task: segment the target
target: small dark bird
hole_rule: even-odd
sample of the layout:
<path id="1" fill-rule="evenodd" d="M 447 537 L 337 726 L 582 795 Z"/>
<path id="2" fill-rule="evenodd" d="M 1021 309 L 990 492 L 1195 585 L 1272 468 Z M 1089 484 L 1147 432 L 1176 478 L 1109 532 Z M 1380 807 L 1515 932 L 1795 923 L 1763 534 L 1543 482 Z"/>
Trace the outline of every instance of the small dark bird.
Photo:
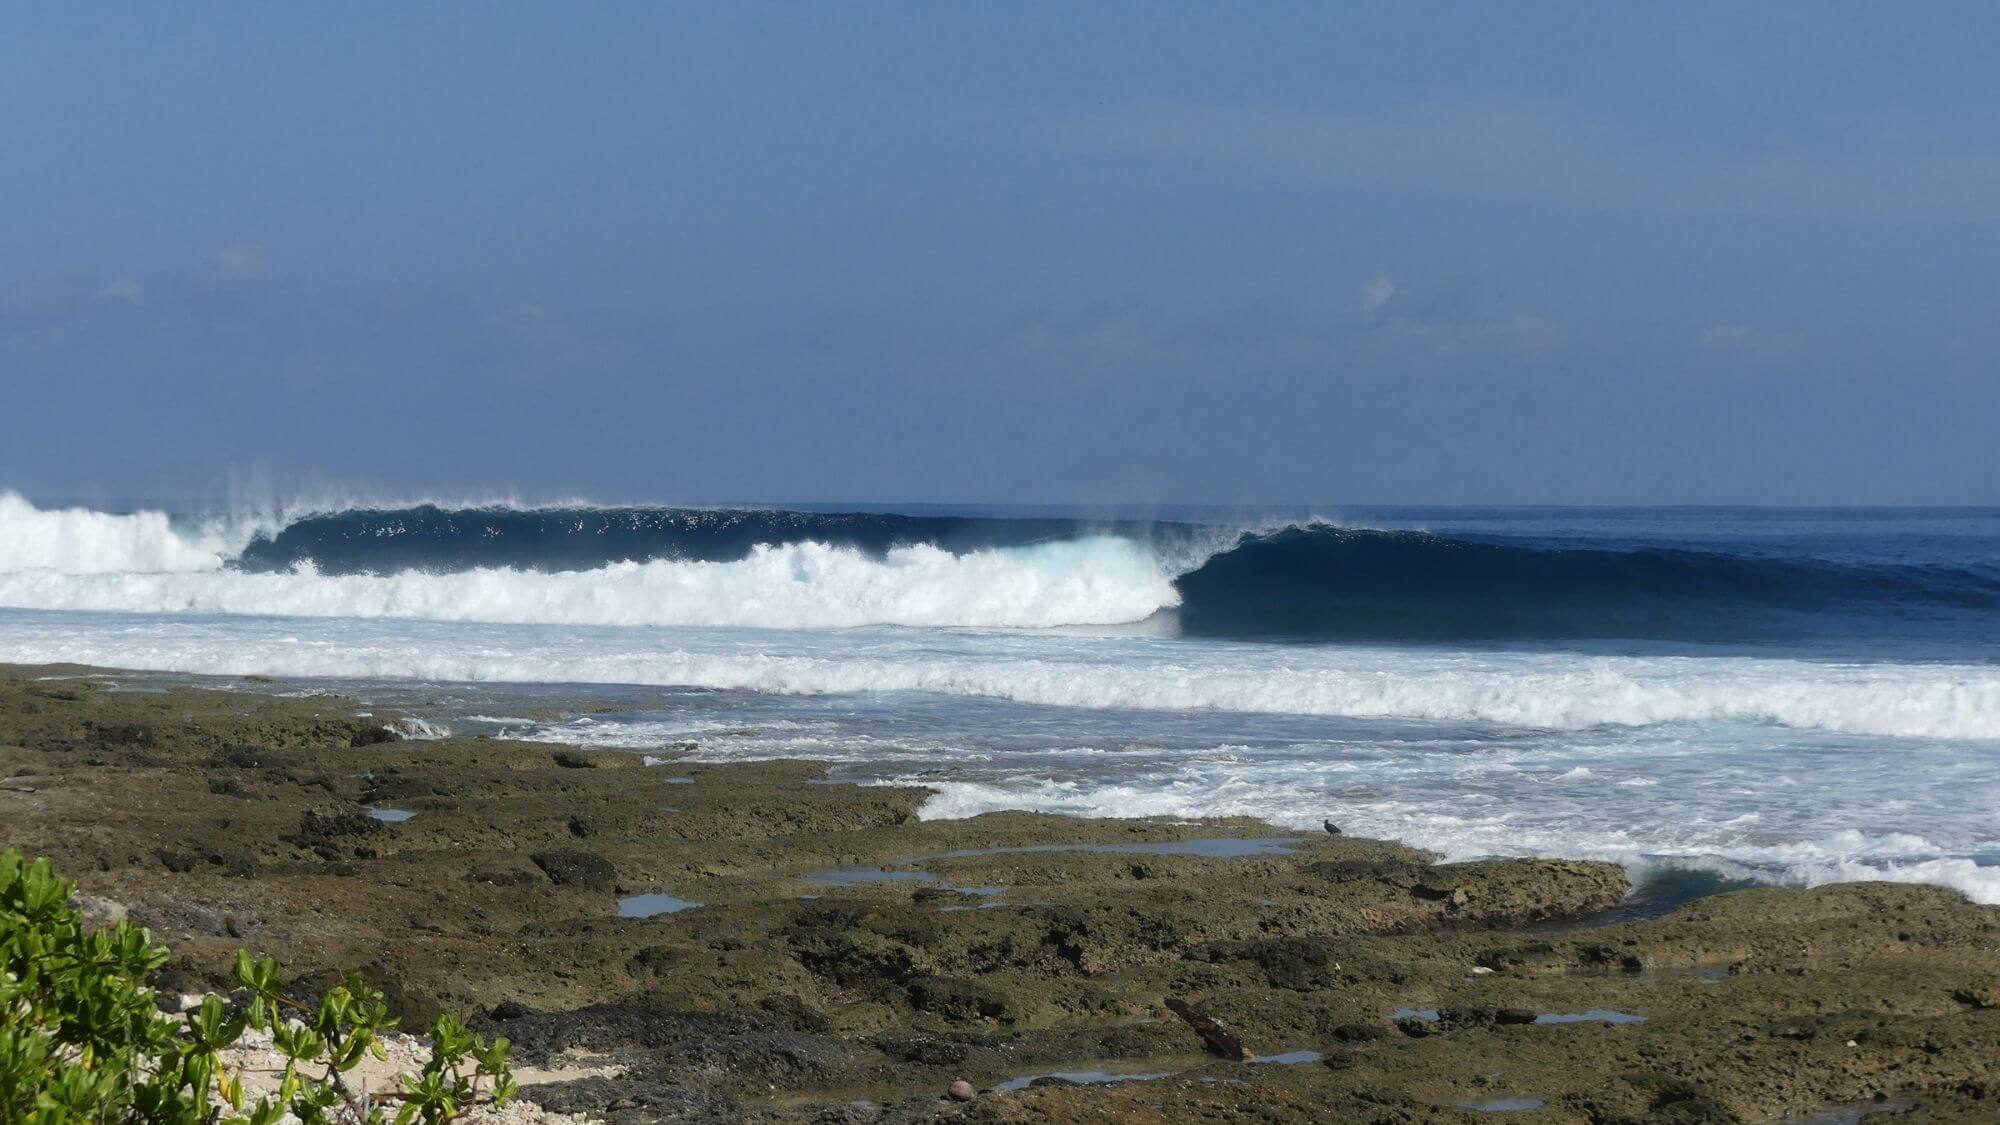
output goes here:
<path id="1" fill-rule="evenodd" d="M 1331 835 L 1341 835 L 1343 830 L 1331 820 L 1323 820 L 1323 827 L 1326 832 Z"/>

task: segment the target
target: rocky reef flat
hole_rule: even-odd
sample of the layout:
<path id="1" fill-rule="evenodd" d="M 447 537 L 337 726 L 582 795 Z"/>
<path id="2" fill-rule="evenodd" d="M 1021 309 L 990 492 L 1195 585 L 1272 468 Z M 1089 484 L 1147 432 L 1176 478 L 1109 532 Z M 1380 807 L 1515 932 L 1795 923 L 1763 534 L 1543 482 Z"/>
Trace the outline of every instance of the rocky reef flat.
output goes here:
<path id="1" fill-rule="evenodd" d="M 404 740 L 359 702 L 258 683 L 227 690 L 170 683 L 136 692 L 100 669 L 0 667 L 0 843 L 53 859 L 96 918 L 132 917 L 173 946 L 163 992 L 227 989 L 229 957 L 242 946 L 278 956 L 307 991 L 357 967 L 412 1028 L 449 1008 L 514 1041 L 517 1061 L 544 1074 L 523 1095 L 547 1111 L 607 1121 L 912 1121 L 1797 1122 L 2000 1120 L 2000 912 L 1936 887 L 1874 883 L 1714 894 L 1632 921 L 1625 871 L 1609 864 L 1529 859 L 1448 864 L 1394 843 L 1231 820 L 1168 822 L 1001 813 L 954 821 L 918 820 L 924 789 L 828 784 L 816 763 L 700 764 L 667 747 L 647 754 L 486 739 Z"/>

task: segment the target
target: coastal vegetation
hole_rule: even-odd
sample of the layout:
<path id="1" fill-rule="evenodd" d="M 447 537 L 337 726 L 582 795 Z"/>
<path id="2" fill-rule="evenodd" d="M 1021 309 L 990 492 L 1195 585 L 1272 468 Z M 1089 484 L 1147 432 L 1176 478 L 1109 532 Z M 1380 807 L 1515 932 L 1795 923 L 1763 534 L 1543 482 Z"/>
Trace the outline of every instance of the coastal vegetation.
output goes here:
<path id="1" fill-rule="evenodd" d="M 0 853 L 0 1120 L 35 1125 L 137 1121 L 170 1125 L 274 1125 L 288 1115 L 305 1125 L 444 1123 L 456 1119 L 483 1096 L 502 1105 L 514 1094 L 507 1039 L 483 1040 L 451 1015 L 439 1015 L 430 1030 L 430 1056 L 418 1075 L 401 1077 L 398 1090 L 372 1093 L 347 1078 L 366 1057 L 385 1058 L 379 1037 L 395 1026 L 382 994 L 351 973 L 312 1004 L 288 991 L 277 960 L 237 951 L 234 970 L 240 989 L 229 1001 L 210 993 L 171 1017 L 147 979 L 169 961 L 169 950 L 129 920 L 92 928 L 72 903 L 76 886 L 58 876 L 46 859 L 29 859 L 13 847 Z M 285 1063 L 276 1087 L 250 1099 L 242 1075 L 226 1055 L 250 1031 L 263 1032 Z"/>

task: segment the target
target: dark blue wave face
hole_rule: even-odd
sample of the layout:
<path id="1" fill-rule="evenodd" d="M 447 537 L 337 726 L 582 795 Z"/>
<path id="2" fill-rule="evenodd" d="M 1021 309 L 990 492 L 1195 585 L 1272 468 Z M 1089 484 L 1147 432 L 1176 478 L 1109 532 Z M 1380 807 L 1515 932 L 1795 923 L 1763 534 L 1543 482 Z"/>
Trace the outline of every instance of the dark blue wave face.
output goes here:
<path id="1" fill-rule="evenodd" d="M 1307 520 L 1272 531 L 1244 533 L 1179 578 L 1178 630 L 1192 636 L 1297 641 L 1527 643 L 1665 642 L 1925 658 L 2000 660 L 2000 513 L 1969 510 L 1898 512 L 1511 509 L 1370 509 L 1357 515 L 1388 530 L 1341 528 Z M 398 510 L 350 511 L 304 519 L 249 547 L 237 564 L 248 570 L 282 569 L 307 560 L 328 574 L 505 567 L 546 571 L 591 569 L 614 562 L 671 559 L 724 562 L 744 558 L 759 545 L 821 542 L 880 555 L 893 547 L 922 543 L 961 553 L 1111 533 L 1173 550 L 1218 539 L 1209 513 L 1184 509 L 1174 518 L 1089 519 L 1067 514 L 835 512 L 629 508 L 447 510 L 429 506 Z"/>
<path id="2" fill-rule="evenodd" d="M 1145 535 L 1151 527 L 1132 521 L 1093 522 L 1069 518 L 1002 518 L 739 509 L 612 508 L 451 510 L 423 506 L 397 510 L 356 510 L 311 517 L 286 526 L 275 538 L 254 541 L 238 560 L 245 570 L 280 570 L 308 561 L 327 574 L 388 573 L 406 570 L 453 571 L 485 566 L 546 571 L 584 570 L 619 562 L 665 559 L 724 562 L 746 558 L 756 546 L 816 542 L 857 549 L 878 556 L 899 545 L 929 544 L 957 552 L 1026 545 L 1096 533 Z"/>
<path id="3" fill-rule="evenodd" d="M 1304 639 L 1425 640 L 1649 640 L 1735 644 L 1830 643 L 1861 649 L 1900 648 L 1935 655 L 1986 655 L 2000 639 L 2000 564 L 1865 562 L 1746 550 L 1738 553 L 1652 546 L 1602 547 L 1546 542 L 1535 545 L 1415 531 L 1348 530 L 1318 525 L 1244 537 L 1179 580 L 1182 631 L 1199 635 Z"/>

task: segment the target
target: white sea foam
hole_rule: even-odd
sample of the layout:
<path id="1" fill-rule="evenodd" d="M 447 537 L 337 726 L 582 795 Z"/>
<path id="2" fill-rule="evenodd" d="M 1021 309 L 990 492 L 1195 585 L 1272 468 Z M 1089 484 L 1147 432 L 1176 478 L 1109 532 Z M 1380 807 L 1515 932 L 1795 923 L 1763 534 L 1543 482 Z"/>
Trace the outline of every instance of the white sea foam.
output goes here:
<path id="1" fill-rule="evenodd" d="M 488 568 L 441 574 L 408 571 L 385 575 L 321 575 L 308 566 L 281 573 L 251 573 L 202 567 L 216 556 L 189 550 L 169 560 L 187 565 L 141 573 L 130 565 L 111 567 L 116 573 L 17 567 L 0 575 L 0 605 L 49 610 L 407 619 L 565 625 L 833 628 L 873 625 L 1031 628 L 1135 622 L 1178 602 L 1171 575 L 1144 547 L 1122 538 L 1098 537 L 1033 546 L 953 553 L 927 544 L 894 548 L 879 559 L 859 550 L 816 543 L 758 546 L 742 560 L 620 562 L 597 569 L 554 573 Z"/>
<path id="2" fill-rule="evenodd" d="M 1565 730 L 1689 723 L 1764 724 L 1898 738 L 2000 740 L 2000 668 L 1985 665 L 1849 664 L 1743 657 L 1616 657 L 1553 653 L 1471 653 L 1442 650 L 1274 646 L 1166 638 L 997 633 L 834 632 L 790 631 L 749 635 L 735 630 L 615 630 L 356 620 L 96 617 L 15 613 L 0 625 L 0 661 L 84 663 L 192 672 L 542 683 L 591 682 L 734 689 L 791 695 L 912 691 L 1098 710 L 1204 711 L 1489 723 L 1508 727 Z M 1070 587 L 1050 582 L 1048 597 L 1002 603 L 1021 620 L 1021 607 L 1065 604 Z M 911 614 L 944 612 L 943 602 L 916 597 L 873 601 Z M 715 612 L 738 615 L 769 611 L 721 606 Z"/>
<path id="3" fill-rule="evenodd" d="M 166 513 L 156 511 L 116 514 L 80 508 L 42 510 L 14 493 L 0 493 L 0 574 L 39 572 L 56 575 L 96 575 L 137 572 L 185 573 L 218 570 L 260 531 L 271 529 L 279 521 L 248 514 L 238 517 L 204 519 L 179 528 Z"/>
<path id="4" fill-rule="evenodd" d="M 1172 577 L 1211 549 L 1181 544 L 1183 559 L 1124 538 L 1101 536 L 1030 546 L 954 553 L 928 544 L 894 548 L 882 556 L 816 542 L 757 546 L 745 559 L 714 562 L 657 560 L 554 573 L 497 568 L 441 573 L 322 575 L 306 564 L 282 573 L 251 573 L 224 567 L 256 534 L 274 532 L 295 515 L 215 517 L 178 524 L 160 511 L 118 515 L 80 509 L 40 510 L 14 494 L 0 494 L 0 605 L 49 610 L 406 619 L 573 625 L 835 628 L 872 625 L 1040 628 L 1137 622 L 1179 601 Z"/>
<path id="5" fill-rule="evenodd" d="M 1982 904 L 2000 904 L 2000 856 L 1949 855 L 1947 845 L 1914 835 L 1840 830 L 1810 840 L 1768 841 L 1747 830 L 1743 818 L 1713 819 L 1714 803 L 1698 800 L 1662 809 L 1616 802 L 1587 810 L 1565 805 L 1537 805 L 1526 792 L 1511 793 L 1503 812 L 1465 792 L 1453 795 L 1426 788 L 1427 801 L 1341 801 L 1284 770 L 1194 768 L 1182 772 L 1115 780 L 1015 778 L 1011 781 L 970 782 L 908 776 L 894 780 L 936 789 L 919 811 L 923 819 L 959 819 L 996 811 L 1027 810 L 1083 817 L 1151 817 L 1175 819 L 1247 816 L 1310 832 L 1331 816 L 1349 833 L 1396 839 L 1434 850 L 1447 862 L 1506 854 L 1598 859 L 1625 864 L 1641 874 L 1660 867 L 1704 870 L 1735 879 L 1792 887 L 1876 880 L 1947 886 Z M 1835 788 L 1849 788 L 1858 778 L 1835 780 Z"/>
<path id="6" fill-rule="evenodd" d="M 414 740 L 439 740 L 451 737 L 453 731 L 448 725 L 413 716 L 406 716 L 396 719 L 385 728 L 407 739 Z"/>

